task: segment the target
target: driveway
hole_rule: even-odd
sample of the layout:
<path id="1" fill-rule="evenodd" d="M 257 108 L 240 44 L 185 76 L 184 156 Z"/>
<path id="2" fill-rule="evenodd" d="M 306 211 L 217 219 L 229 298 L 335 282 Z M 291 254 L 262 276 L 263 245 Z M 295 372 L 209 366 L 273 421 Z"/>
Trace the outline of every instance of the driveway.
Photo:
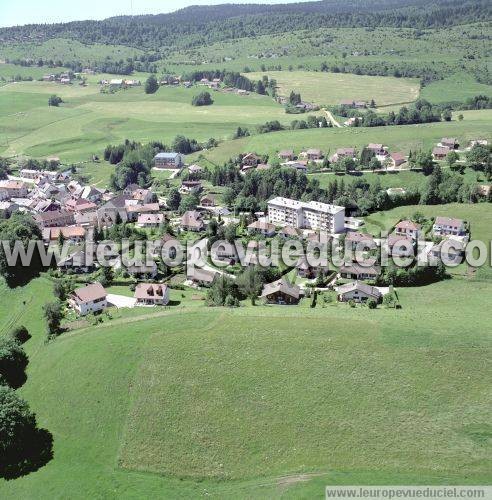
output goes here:
<path id="1" fill-rule="evenodd" d="M 136 299 L 132 297 L 114 294 L 108 294 L 107 299 L 108 303 L 114 306 L 119 309 L 120 308 L 133 308 L 136 303 Z"/>

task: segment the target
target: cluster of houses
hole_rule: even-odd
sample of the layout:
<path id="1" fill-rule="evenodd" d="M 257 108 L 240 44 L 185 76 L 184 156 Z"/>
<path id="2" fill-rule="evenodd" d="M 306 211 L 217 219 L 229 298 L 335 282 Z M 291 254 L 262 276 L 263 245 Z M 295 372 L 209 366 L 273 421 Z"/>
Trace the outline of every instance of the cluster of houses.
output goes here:
<path id="1" fill-rule="evenodd" d="M 323 151 L 317 148 L 312 148 L 301 151 L 297 156 L 293 150 L 281 150 L 277 155 L 280 162 L 281 166 L 292 168 L 302 172 L 307 172 L 309 163 L 314 163 L 321 164 L 325 157 Z M 402 152 L 390 152 L 388 147 L 381 144 L 370 143 L 365 148 L 373 153 L 375 158 L 379 160 L 381 164 L 390 169 L 397 169 L 407 161 L 406 155 Z M 241 172 L 245 173 L 252 170 L 263 170 L 271 167 L 264 162 L 262 156 L 252 152 L 248 152 L 240 157 L 240 164 Z M 337 148 L 329 158 L 330 163 L 336 163 L 345 158 L 349 158 L 355 161 L 359 160 L 359 151 L 354 147 Z"/>
<path id="2" fill-rule="evenodd" d="M 116 78 L 108 80 L 104 79 L 99 82 L 100 85 L 115 89 L 120 88 L 125 88 L 141 86 L 141 81 L 136 79 L 126 79 Z"/>
<path id="3" fill-rule="evenodd" d="M 452 151 L 459 150 L 459 144 L 457 138 L 442 138 L 440 142 L 434 147 L 432 151 L 432 155 L 434 160 L 445 160 L 448 154 Z"/>
<path id="4" fill-rule="evenodd" d="M 60 73 L 62 74 L 54 75 L 56 74 L 43 75 L 42 80 L 46 82 L 56 82 L 61 84 L 68 85 L 72 83 L 72 79 L 69 73 Z"/>

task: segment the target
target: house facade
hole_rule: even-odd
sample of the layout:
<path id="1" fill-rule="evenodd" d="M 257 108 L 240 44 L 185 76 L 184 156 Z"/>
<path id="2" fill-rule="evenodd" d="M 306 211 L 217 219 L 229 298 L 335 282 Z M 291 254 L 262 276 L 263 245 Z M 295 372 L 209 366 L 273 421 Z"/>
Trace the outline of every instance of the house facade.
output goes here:
<path id="1" fill-rule="evenodd" d="M 99 283 L 95 283 L 75 290 L 70 297 L 68 301 L 72 308 L 81 316 L 102 311 L 107 307 L 107 293 L 103 286 Z"/>
<path id="2" fill-rule="evenodd" d="M 154 160 L 154 164 L 155 168 L 167 168 L 176 169 L 181 168 L 184 164 L 184 155 L 174 152 L 162 152 L 155 155 Z"/>

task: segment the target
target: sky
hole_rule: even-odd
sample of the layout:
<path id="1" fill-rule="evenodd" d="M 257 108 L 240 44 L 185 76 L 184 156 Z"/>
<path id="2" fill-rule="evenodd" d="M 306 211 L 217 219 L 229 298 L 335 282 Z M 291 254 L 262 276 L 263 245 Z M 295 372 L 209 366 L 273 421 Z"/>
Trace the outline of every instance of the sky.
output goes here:
<path id="1" fill-rule="evenodd" d="M 37 23 L 51 23 L 90 19 L 100 19 L 120 15 L 157 14 L 171 12 L 190 5 L 206 5 L 228 3 L 258 3 L 262 4 L 289 3 L 302 0 L 165 0 L 77 0 L 73 1 L 61 0 L 0 0 L 0 26 L 10 26 Z"/>

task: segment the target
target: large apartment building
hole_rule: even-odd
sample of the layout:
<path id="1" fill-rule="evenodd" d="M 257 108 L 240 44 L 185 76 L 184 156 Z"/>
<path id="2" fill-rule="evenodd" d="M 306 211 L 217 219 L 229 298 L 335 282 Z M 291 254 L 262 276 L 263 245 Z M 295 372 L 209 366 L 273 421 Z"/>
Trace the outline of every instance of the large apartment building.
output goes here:
<path id="1" fill-rule="evenodd" d="M 332 205 L 314 201 L 308 202 L 304 202 L 281 197 L 276 197 L 268 202 L 268 221 L 272 224 L 277 225 L 289 225 L 299 229 L 309 229 L 326 231 L 332 233 L 340 233 L 344 231 L 345 219 L 345 207 Z"/>

